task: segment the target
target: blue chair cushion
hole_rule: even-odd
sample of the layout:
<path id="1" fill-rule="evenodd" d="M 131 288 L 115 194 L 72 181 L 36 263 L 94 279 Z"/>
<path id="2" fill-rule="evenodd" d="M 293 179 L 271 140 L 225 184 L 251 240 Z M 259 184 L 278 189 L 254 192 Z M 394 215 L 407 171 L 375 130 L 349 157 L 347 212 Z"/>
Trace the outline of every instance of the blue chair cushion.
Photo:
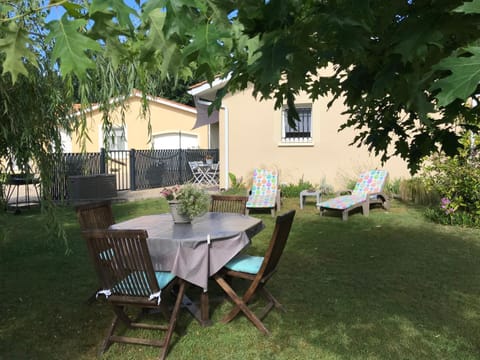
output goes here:
<path id="1" fill-rule="evenodd" d="M 154 273 L 157 279 L 158 284 L 160 289 L 162 289 L 168 285 L 175 277 L 171 272 L 161 272 L 159 271 Z"/>
<path id="2" fill-rule="evenodd" d="M 145 272 L 133 272 L 121 281 L 114 286 L 112 290 L 113 293 L 120 293 L 127 294 L 131 296 L 148 296 L 151 294 L 152 290 L 148 288 L 138 288 L 133 286 L 133 283 L 137 283 L 134 280 L 135 278 L 142 277 L 145 279 Z M 168 285 L 176 276 L 169 272 L 154 272 L 158 283 L 159 288 L 162 289 Z"/>
<path id="3" fill-rule="evenodd" d="M 264 259 L 263 257 L 246 255 L 247 254 L 241 254 L 236 256 L 225 265 L 226 268 L 233 271 L 242 272 L 252 274 L 257 274 L 260 269 Z"/>

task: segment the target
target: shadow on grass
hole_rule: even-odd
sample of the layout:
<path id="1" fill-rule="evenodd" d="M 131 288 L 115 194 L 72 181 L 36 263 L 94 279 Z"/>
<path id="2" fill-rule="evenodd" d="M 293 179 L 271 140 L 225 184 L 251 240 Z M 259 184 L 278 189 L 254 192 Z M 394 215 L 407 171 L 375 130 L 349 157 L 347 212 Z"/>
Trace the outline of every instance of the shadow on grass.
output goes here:
<path id="1" fill-rule="evenodd" d="M 480 348 L 479 326 L 480 306 L 480 279 L 478 230 L 456 229 L 426 223 L 418 211 L 396 217 L 395 211 L 387 213 L 379 212 L 369 217 L 358 215 L 345 222 L 335 218 L 309 216 L 297 218 L 286 249 L 273 291 L 278 294 L 290 311 L 286 322 L 301 330 L 297 335 L 312 345 L 341 358 L 452 358 L 475 359 Z M 281 337 L 296 336 L 290 327 L 278 330 Z"/>

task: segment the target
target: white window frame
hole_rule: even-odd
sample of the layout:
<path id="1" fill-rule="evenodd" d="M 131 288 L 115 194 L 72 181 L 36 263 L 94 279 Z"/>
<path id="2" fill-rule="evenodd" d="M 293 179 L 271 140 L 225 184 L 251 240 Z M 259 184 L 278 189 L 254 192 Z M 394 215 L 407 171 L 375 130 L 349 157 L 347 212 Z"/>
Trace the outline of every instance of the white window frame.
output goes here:
<path id="1" fill-rule="evenodd" d="M 312 104 L 295 104 L 300 120 L 301 121 L 297 123 L 298 125 L 296 130 L 292 129 L 288 124 L 288 107 L 283 107 L 282 112 L 281 144 L 302 144 L 313 145 L 313 139 Z M 307 130 L 303 132 L 310 134 L 308 136 L 289 136 L 289 132 L 290 133 L 300 132 L 302 130 Z M 304 127 L 300 122 L 305 120 L 305 116 L 309 121 L 308 126 Z"/>
<path id="2" fill-rule="evenodd" d="M 115 135 L 113 141 L 110 133 L 108 134 L 107 139 L 109 147 L 104 141 L 105 140 L 104 135 L 102 128 L 100 132 L 99 131 L 100 136 L 99 143 L 103 145 L 104 148 L 108 148 L 110 150 L 127 150 L 128 148 L 127 135 L 127 131 L 126 126 L 120 125 L 113 125 L 112 130 L 116 136 Z M 119 149 L 119 142 L 117 142 L 117 139 L 120 139 L 122 144 L 124 148 Z M 116 134 L 120 133 L 120 135 Z"/>

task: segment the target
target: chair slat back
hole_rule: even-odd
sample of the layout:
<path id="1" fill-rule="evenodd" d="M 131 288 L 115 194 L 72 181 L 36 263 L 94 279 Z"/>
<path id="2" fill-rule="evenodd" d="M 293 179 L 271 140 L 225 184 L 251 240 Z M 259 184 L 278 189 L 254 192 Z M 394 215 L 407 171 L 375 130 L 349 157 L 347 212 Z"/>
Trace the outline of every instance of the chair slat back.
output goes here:
<path id="1" fill-rule="evenodd" d="M 210 211 L 214 212 L 233 213 L 246 214 L 246 205 L 248 198 L 247 196 L 225 195 L 212 195 L 211 198 Z"/>
<path id="2" fill-rule="evenodd" d="M 101 202 L 93 203 L 78 206 L 75 208 L 78 220 L 82 231 L 84 230 L 103 229 L 107 229 L 115 223 L 111 206 L 110 202 L 106 201 Z"/>
<path id="3" fill-rule="evenodd" d="M 159 287 L 152 264 L 146 241 L 148 235 L 145 230 L 94 230 L 82 232 L 86 239 L 91 257 L 103 288 L 110 290 L 112 295 L 135 297 L 146 297 L 154 293 L 159 291 Z"/>
<path id="4" fill-rule="evenodd" d="M 265 254 L 263 263 L 259 271 L 258 276 L 263 277 L 274 272 L 280 259 L 285 247 L 291 228 L 295 214 L 295 210 L 292 210 L 284 214 L 277 216 L 275 226 L 269 246 Z"/>

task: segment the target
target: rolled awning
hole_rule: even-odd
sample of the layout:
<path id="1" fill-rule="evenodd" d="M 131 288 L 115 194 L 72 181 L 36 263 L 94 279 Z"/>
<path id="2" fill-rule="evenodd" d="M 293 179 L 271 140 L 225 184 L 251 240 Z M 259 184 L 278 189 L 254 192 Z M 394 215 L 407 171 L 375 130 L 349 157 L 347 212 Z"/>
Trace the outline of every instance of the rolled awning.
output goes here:
<path id="1" fill-rule="evenodd" d="M 202 126 L 211 124 L 219 122 L 219 110 L 214 109 L 210 115 L 208 113 L 208 109 L 211 103 L 211 102 L 199 99 L 198 97 L 194 97 L 195 106 L 197 111 L 197 115 L 196 122 L 192 129 L 192 130 Z"/>

